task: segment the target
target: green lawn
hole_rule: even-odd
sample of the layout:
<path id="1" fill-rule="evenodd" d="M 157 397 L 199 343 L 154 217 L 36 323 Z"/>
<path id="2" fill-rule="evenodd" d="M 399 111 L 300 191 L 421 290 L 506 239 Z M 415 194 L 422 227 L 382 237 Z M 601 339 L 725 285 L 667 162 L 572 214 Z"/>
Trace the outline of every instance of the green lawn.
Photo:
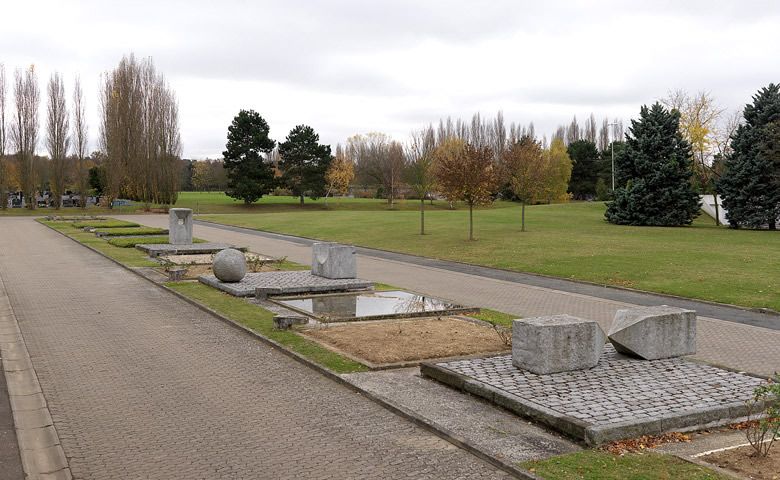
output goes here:
<path id="1" fill-rule="evenodd" d="M 700 466 L 694 465 L 672 456 L 655 453 L 629 453 L 620 456 L 597 450 L 586 450 L 579 452 L 551 458 L 540 461 L 525 462 L 521 465 L 546 480 L 726 480 L 730 478 Z"/>
<path id="2" fill-rule="evenodd" d="M 341 209 L 301 208 L 288 204 L 281 210 L 274 210 L 269 203 L 266 213 L 245 214 L 202 215 L 200 219 L 252 228 L 341 242 L 469 263 L 639 289 L 752 307 L 765 307 L 780 311 L 780 235 L 776 232 L 734 230 L 715 226 L 708 216 L 699 217 L 693 226 L 677 228 L 616 226 L 603 221 L 604 204 L 598 202 L 530 206 L 526 208 L 526 232 L 520 232 L 520 206 L 506 202 L 497 202 L 493 207 L 475 210 L 475 242 L 467 241 L 468 215 L 466 209 L 448 210 L 445 202 L 437 202 L 437 208 L 426 213 L 427 236 L 418 235 L 419 213 L 408 209 L 417 205 L 411 202 L 395 212 L 378 207 L 377 201 L 362 201 L 360 209 L 347 209 L 348 202 Z"/>

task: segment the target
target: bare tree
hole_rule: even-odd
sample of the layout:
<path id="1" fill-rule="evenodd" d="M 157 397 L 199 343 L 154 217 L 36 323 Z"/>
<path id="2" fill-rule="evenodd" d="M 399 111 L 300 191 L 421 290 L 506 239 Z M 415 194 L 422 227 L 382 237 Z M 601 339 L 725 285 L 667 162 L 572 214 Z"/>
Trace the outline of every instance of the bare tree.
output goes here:
<path id="1" fill-rule="evenodd" d="M 501 173 L 508 181 L 509 186 L 513 193 L 521 202 L 521 231 L 525 231 L 525 205 L 541 196 L 545 185 L 544 178 L 546 174 L 542 144 L 526 134 L 507 149 L 501 157 Z"/>
<path id="2" fill-rule="evenodd" d="M 6 119 L 6 109 L 7 87 L 5 73 L 5 65 L 0 62 L 0 197 L 1 207 L 3 210 L 7 209 L 8 203 L 8 172 L 6 166 L 6 148 L 7 142 Z"/>
<path id="3" fill-rule="evenodd" d="M 73 100 L 73 142 L 74 154 L 76 158 L 76 182 L 80 197 L 80 205 L 82 209 L 86 207 L 87 200 L 88 174 L 86 167 L 86 160 L 88 153 L 88 146 L 87 129 L 85 107 L 83 100 L 83 92 L 81 86 L 79 77 L 77 76 L 74 81 Z"/>
<path id="4" fill-rule="evenodd" d="M 347 155 L 352 159 L 356 166 L 357 174 L 363 184 L 381 185 L 387 198 L 388 204 L 393 206 L 402 182 L 405 160 L 402 145 L 383 133 L 372 132 L 364 135 L 355 135 L 347 140 Z"/>
<path id="5" fill-rule="evenodd" d="M 597 141 L 597 127 L 595 118 L 592 112 L 585 124 L 583 135 L 583 138 L 588 141 L 595 144 Z"/>
<path id="6" fill-rule="evenodd" d="M 51 186 L 55 209 L 60 209 L 62 205 L 62 199 L 65 189 L 67 156 L 70 142 L 69 133 L 69 117 L 66 103 L 64 83 L 61 74 L 53 73 L 48 84 L 47 127 L 47 134 L 46 141 L 51 163 Z"/>
<path id="7" fill-rule="evenodd" d="M 39 123 L 38 111 L 40 100 L 40 93 L 37 76 L 34 67 L 30 67 L 23 71 L 17 69 L 15 73 L 14 92 L 16 110 L 11 126 L 11 143 L 16 154 L 21 188 L 26 199 L 28 208 L 34 209 L 36 205 L 35 152 L 38 143 Z"/>
<path id="8" fill-rule="evenodd" d="M 436 137 L 432 125 L 417 132 L 413 132 L 406 153 L 407 166 L 406 173 L 406 180 L 408 184 L 420 198 L 420 234 L 425 236 L 425 200 L 432 192 L 435 187 L 435 178 L 433 172 L 433 154 L 436 147 Z"/>
<path id="9" fill-rule="evenodd" d="M 577 121 L 576 114 L 566 130 L 566 135 L 564 139 L 566 146 L 577 141 L 581 138 L 581 133 L 580 128 Z"/>
<path id="10" fill-rule="evenodd" d="M 132 55 L 123 58 L 115 69 L 105 75 L 101 97 L 101 113 L 100 146 L 106 156 L 107 194 L 110 200 L 122 195 L 143 202 L 148 206 L 152 203 L 175 204 L 178 189 L 181 146 L 178 122 L 178 104 L 163 75 L 157 72 L 150 58 L 140 62 Z"/>
<path id="11" fill-rule="evenodd" d="M 599 151 L 602 152 L 606 151 L 609 147 L 610 141 L 610 127 L 609 120 L 606 116 L 602 121 L 602 124 L 599 130 L 597 146 Z"/>

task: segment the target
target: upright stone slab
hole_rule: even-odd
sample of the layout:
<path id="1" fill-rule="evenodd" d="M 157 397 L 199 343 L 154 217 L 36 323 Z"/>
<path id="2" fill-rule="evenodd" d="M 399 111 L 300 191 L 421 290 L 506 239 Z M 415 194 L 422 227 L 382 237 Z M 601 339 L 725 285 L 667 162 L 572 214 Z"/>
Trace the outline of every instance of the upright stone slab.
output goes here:
<path id="1" fill-rule="evenodd" d="M 314 243 L 312 249 L 312 274 L 331 279 L 353 279 L 357 277 L 356 255 L 356 251 L 354 246 L 343 245 L 335 243 Z"/>
<path id="2" fill-rule="evenodd" d="M 188 245 L 192 244 L 193 218 L 191 209 L 185 208 L 171 208 L 169 211 L 169 243 L 175 245 Z"/>
<path id="3" fill-rule="evenodd" d="M 618 310 L 609 332 L 609 339 L 618 352 L 650 360 L 696 354 L 696 315 L 695 311 L 662 305 L 663 306 L 641 307 Z"/>
<path id="4" fill-rule="evenodd" d="M 538 374 L 544 374 L 593 368 L 598 362 L 606 341 L 606 335 L 596 322 L 568 315 L 556 315 L 514 320 L 512 328 L 512 362 L 514 366 Z"/>

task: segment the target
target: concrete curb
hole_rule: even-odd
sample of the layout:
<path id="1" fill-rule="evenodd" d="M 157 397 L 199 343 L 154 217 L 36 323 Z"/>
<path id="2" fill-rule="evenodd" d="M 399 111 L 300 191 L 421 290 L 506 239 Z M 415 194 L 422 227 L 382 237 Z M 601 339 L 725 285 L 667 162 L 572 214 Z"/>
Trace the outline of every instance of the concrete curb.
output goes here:
<path id="1" fill-rule="evenodd" d="M 386 398 L 368 391 L 342 377 L 338 374 L 289 349 L 277 342 L 264 336 L 200 303 L 145 276 L 142 272 L 127 266 L 97 250 L 76 240 L 46 224 L 40 224 L 60 234 L 74 242 L 98 254 L 160 288 L 248 335 L 269 345 L 302 364 L 313 369 L 328 378 L 340 384 L 365 397 L 393 413 L 402 417 L 429 432 L 487 462 L 499 469 L 517 478 L 525 480 L 544 480 L 524 469 L 491 455 L 465 439 L 435 422 L 431 421 L 400 405 L 395 404 Z"/>
<path id="2" fill-rule="evenodd" d="M 27 479 L 71 479 L 72 475 L 32 363 L 23 337 L 9 300 L 2 278 L 0 276 L 0 353 L 4 359 L 3 366 L 23 468 Z"/>

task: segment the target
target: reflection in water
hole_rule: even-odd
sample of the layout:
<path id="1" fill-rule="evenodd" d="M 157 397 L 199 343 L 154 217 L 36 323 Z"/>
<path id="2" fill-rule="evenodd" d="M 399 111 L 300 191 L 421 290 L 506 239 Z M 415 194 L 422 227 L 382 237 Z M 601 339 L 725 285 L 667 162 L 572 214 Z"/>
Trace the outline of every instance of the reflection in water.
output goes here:
<path id="1" fill-rule="evenodd" d="M 453 304 L 439 299 L 417 295 L 402 291 L 383 291 L 344 295 L 323 295 L 291 300 L 283 300 L 279 303 L 308 312 L 320 317 L 333 318 L 358 318 L 399 314 L 409 314 L 427 312 L 435 312 L 463 308 L 459 305 Z"/>

